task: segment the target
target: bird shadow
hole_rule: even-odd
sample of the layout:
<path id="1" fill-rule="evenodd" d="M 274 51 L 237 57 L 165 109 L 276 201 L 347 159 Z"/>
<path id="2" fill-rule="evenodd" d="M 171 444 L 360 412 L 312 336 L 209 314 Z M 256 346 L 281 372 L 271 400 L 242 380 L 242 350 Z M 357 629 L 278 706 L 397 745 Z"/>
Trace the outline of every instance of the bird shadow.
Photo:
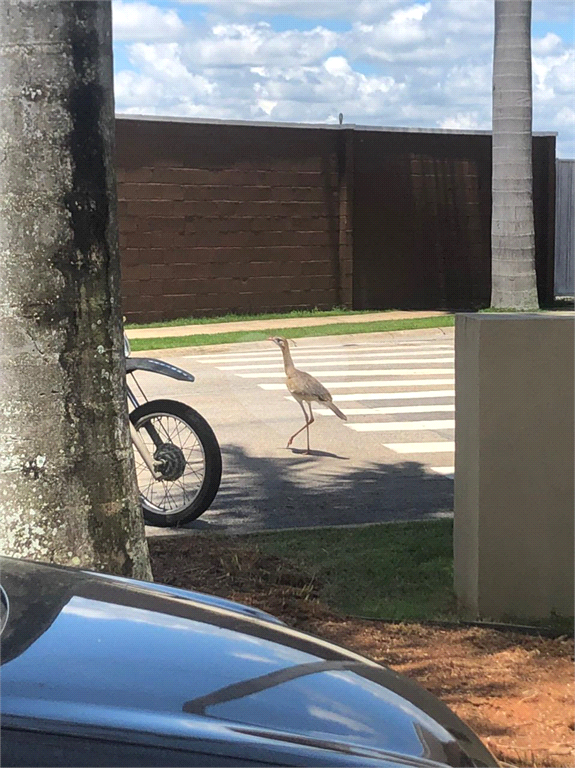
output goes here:
<path id="1" fill-rule="evenodd" d="M 329 452 L 318 450 L 311 449 L 307 453 L 305 449 L 291 448 L 285 448 L 293 454 L 314 457 L 326 457 L 333 458 L 341 460 L 349 460 L 349 457 L 342 456 Z"/>

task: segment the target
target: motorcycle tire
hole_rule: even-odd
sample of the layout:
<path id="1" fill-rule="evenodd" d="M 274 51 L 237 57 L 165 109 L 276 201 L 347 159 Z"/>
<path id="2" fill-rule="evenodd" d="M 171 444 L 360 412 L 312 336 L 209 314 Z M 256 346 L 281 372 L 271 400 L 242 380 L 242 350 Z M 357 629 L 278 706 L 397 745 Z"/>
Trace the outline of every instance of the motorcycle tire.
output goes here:
<path id="1" fill-rule="evenodd" d="M 216 436 L 207 421 L 194 409 L 177 401 L 164 399 L 147 402 L 137 407 L 129 414 L 132 424 L 144 440 L 162 475 L 159 479 L 154 478 L 138 451 L 134 448 L 138 485 L 145 524 L 161 527 L 177 527 L 196 519 L 211 505 L 219 489 L 222 469 L 221 451 Z"/>

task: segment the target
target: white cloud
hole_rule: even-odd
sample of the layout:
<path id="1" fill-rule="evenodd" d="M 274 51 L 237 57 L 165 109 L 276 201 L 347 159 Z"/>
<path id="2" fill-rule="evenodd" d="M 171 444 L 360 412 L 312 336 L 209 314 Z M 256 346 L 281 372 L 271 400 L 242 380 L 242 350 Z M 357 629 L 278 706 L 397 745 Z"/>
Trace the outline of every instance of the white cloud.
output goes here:
<path id="1" fill-rule="evenodd" d="M 409 24 L 421 21 L 429 11 L 431 6 L 431 2 L 423 4 L 418 3 L 414 5 L 398 9 L 392 13 L 391 24 L 397 26 L 400 30 L 402 25 Z"/>
<path id="2" fill-rule="evenodd" d="M 345 38 L 345 44 L 355 58 L 381 64 L 390 63 L 425 66 L 436 65 L 445 66 L 454 61 L 480 59 L 491 56 L 493 17 L 493 5 L 485 0 L 471 0 L 471 6 L 461 0 L 431 0 L 426 3 L 407 3 L 376 23 L 355 23 Z M 462 13 L 462 9 L 467 9 L 467 13 Z"/>
<path id="3" fill-rule="evenodd" d="M 543 38 L 537 38 L 532 41 L 532 53 L 542 55 L 548 54 L 562 47 L 562 41 L 560 37 L 552 32 L 548 32 Z"/>
<path id="4" fill-rule="evenodd" d="M 491 64 L 458 64 L 452 67 L 444 74 L 443 83 L 443 88 L 454 105 L 474 104 L 485 99 L 491 99 L 492 75 L 492 69 Z"/>
<path id="5" fill-rule="evenodd" d="M 325 61 L 323 66 L 328 73 L 336 77 L 348 77 L 353 74 L 353 71 L 347 60 L 342 56 L 334 56 L 329 58 Z"/>
<path id="6" fill-rule="evenodd" d="M 210 80 L 202 74 L 192 72 L 182 63 L 180 47 L 177 43 L 158 44 L 136 43 L 130 47 L 130 60 L 136 71 L 125 70 L 118 73 L 115 80 L 115 94 L 118 111 L 133 114 L 165 114 L 208 117 L 213 115 L 218 102 L 223 100 L 219 95 L 218 84 Z M 232 117 L 233 113 L 219 109 L 224 117 Z"/>
<path id="7" fill-rule="evenodd" d="M 428 37 L 423 21 L 430 8 L 430 2 L 425 5 L 415 5 L 393 11 L 389 20 L 376 24 L 365 24 L 361 22 L 354 25 L 354 30 L 350 37 L 356 48 L 363 48 L 366 55 L 375 59 L 390 60 L 394 58 L 394 51 L 408 47 L 412 48 L 423 43 Z"/>
<path id="8" fill-rule="evenodd" d="M 475 22 L 479 21 L 487 17 L 493 17 L 493 0 L 457 0 L 444 0 L 445 4 L 443 11 L 446 15 L 458 17 Z"/>
<path id="9" fill-rule="evenodd" d="M 389 9 L 400 5 L 403 0 L 234 0 L 177 0 L 182 3 L 189 4 L 208 5 L 210 9 L 229 17 L 234 16 L 267 15 L 265 16 L 284 15 L 302 18 L 323 19 L 337 18 L 370 19 L 377 19 Z"/>
<path id="10" fill-rule="evenodd" d="M 155 78 L 149 77 L 130 71 L 122 71 L 115 77 L 115 93 L 116 103 L 121 105 L 121 112 L 139 111 L 143 114 L 155 113 L 155 106 L 163 99 L 164 91 L 162 86 Z"/>
<path id="11" fill-rule="evenodd" d="M 141 71 L 155 78 L 158 82 L 170 83 L 183 92 L 196 94 L 202 96 L 213 94 L 216 89 L 216 85 L 208 80 L 205 76 L 191 72 L 181 61 L 181 47 L 176 43 L 172 43 L 157 45 L 142 43 L 136 43 L 130 49 L 130 59 L 132 63 L 140 67 Z"/>
<path id="12" fill-rule="evenodd" d="M 185 54 L 189 62 L 195 66 L 214 67 L 255 67 L 265 65 L 269 63 L 289 65 L 297 63 L 302 64 L 317 62 L 334 48 L 338 40 L 338 34 L 319 26 L 309 31 L 290 30 L 282 32 L 275 32 L 268 23 L 260 22 L 253 24 L 216 24 L 204 37 L 190 40 L 185 47 Z"/>
<path id="13" fill-rule="evenodd" d="M 575 124 L 575 109 L 569 106 L 565 106 L 560 109 L 556 116 L 556 121 L 559 126 L 563 126 L 568 127 L 572 129 Z"/>
<path id="14" fill-rule="evenodd" d="M 256 107 L 264 113 L 269 116 L 270 116 L 274 109 L 277 105 L 278 101 L 272 101 L 264 99 L 258 99 L 256 102 Z"/>
<path id="15" fill-rule="evenodd" d="M 558 56 L 546 56 L 542 57 L 534 56 L 532 60 L 534 97 L 547 99 L 559 95 L 573 95 L 575 79 L 575 50 L 570 50 Z"/>
<path id="16" fill-rule="evenodd" d="M 390 8 L 405 4 L 405 0 L 215 0 L 176 0 L 183 4 L 195 4 L 209 7 L 228 16 L 272 15 L 286 15 L 304 18 L 343 18 L 358 21 L 377 19 L 387 14 Z M 533 21 L 548 20 L 562 22 L 573 22 L 575 12 L 572 0 L 533 0 Z M 493 0 L 440 0 L 447 11 L 466 18 L 479 20 L 493 14 Z"/>
<path id="17" fill-rule="evenodd" d="M 439 127 L 443 129 L 457 129 L 470 130 L 482 128 L 478 118 L 478 112 L 474 111 L 475 112 L 462 113 L 458 113 L 454 116 L 445 118 L 439 122 Z"/>
<path id="18" fill-rule="evenodd" d="M 571 49 L 558 55 L 538 56 L 533 56 L 533 118 L 535 130 L 553 130 L 559 132 L 558 143 L 560 154 L 564 156 L 573 157 L 575 146 L 575 114 L 572 107 L 575 102 L 575 50 Z"/>
<path id="19" fill-rule="evenodd" d="M 163 11 L 155 5 L 144 2 L 124 2 L 120 0 L 114 0 L 112 8 L 113 22 L 113 35 L 115 41 L 156 40 L 173 39 L 181 34 L 184 30 L 184 25 L 175 10 L 171 9 Z"/>
<path id="20" fill-rule="evenodd" d="M 185 26 L 181 20 L 183 3 L 165 2 L 161 7 L 150 2 L 117 0 L 114 7 L 116 29 L 130 43 L 124 46 L 132 68 L 116 75 L 116 104 L 119 112 L 302 122 L 336 123 L 339 111 L 344 113 L 344 123 L 426 127 L 489 128 L 491 119 L 491 71 L 493 35 L 493 0 L 236 0 L 202 0 L 203 9 Z M 552 31 L 543 29 L 533 42 L 534 130 L 559 130 L 559 146 L 563 153 L 575 134 L 573 118 L 575 61 L 573 46 L 567 43 L 559 26 Z M 564 18 L 567 6 L 560 0 L 534 0 L 534 14 Z M 308 19 L 307 23 L 285 25 L 288 15 Z M 340 23 L 329 25 L 329 18 L 349 21 L 349 32 Z M 272 18 L 284 14 L 279 26 Z M 325 22 L 316 21 L 323 14 Z"/>
<path id="21" fill-rule="evenodd" d="M 314 122 L 335 122 L 340 111 L 344 113 L 346 122 L 365 122 L 365 115 L 379 115 L 386 113 L 390 118 L 404 86 L 387 77 L 371 77 L 355 71 L 344 57 L 336 56 L 327 59 L 322 66 L 310 67 L 298 67 L 285 71 L 279 68 L 271 68 L 265 71 L 265 77 L 253 85 L 258 98 L 274 104 L 272 115 L 277 120 L 301 120 L 304 112 L 307 120 Z"/>

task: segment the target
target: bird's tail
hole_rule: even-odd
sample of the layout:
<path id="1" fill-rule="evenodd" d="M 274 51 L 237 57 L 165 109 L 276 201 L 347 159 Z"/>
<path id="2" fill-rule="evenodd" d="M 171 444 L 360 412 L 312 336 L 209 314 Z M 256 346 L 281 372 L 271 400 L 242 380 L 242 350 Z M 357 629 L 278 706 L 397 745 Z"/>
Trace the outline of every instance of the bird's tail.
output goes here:
<path id="1" fill-rule="evenodd" d="M 324 403 L 327 407 L 331 409 L 340 419 L 347 421 L 347 416 L 344 414 L 342 412 L 333 402 L 329 401 Z"/>

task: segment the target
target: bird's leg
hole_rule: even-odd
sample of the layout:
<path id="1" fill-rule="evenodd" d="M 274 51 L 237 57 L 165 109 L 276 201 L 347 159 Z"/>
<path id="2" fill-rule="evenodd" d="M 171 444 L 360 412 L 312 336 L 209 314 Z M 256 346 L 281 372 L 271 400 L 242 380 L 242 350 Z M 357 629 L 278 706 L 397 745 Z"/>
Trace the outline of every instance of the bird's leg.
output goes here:
<path id="1" fill-rule="evenodd" d="M 307 428 L 306 432 L 307 438 L 307 447 L 306 454 L 310 454 L 309 435 L 309 429 L 310 425 L 314 422 L 314 418 L 312 408 L 312 403 L 310 402 L 307 404 L 309 405 L 310 415 L 310 419 L 307 423 Z"/>
<path id="2" fill-rule="evenodd" d="M 295 437 L 303 431 L 304 429 L 308 429 L 308 416 L 302 401 L 298 401 L 303 411 L 305 420 L 305 425 L 294 433 L 289 439 L 286 447 L 289 448 L 291 445 Z M 308 452 L 309 450 L 309 444 L 308 446 Z"/>

